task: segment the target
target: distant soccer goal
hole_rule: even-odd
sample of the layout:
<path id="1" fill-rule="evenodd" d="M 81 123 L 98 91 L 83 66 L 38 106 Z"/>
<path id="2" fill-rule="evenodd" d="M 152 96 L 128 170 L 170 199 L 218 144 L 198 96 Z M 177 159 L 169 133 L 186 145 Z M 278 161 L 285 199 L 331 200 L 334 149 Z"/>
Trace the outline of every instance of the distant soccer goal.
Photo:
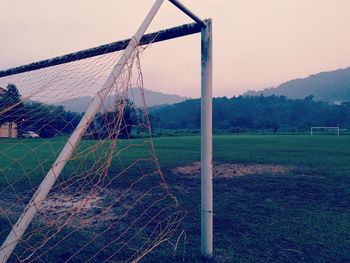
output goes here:
<path id="1" fill-rule="evenodd" d="M 311 127 L 310 130 L 310 135 L 324 135 L 326 134 L 331 135 L 336 134 L 334 135 L 340 136 L 340 128 L 338 127 Z"/>
<path id="2" fill-rule="evenodd" d="M 210 257 L 212 253 L 212 146 L 211 107 L 212 95 L 211 20 L 202 21 L 176 0 L 169 0 L 197 22 L 148 34 L 144 34 L 164 0 L 156 0 L 135 35 L 129 39 L 6 70 L 0 71 L 0 116 L 1 136 L 0 153 L 0 250 L 0 262 L 129 262 L 137 262 L 161 245 L 167 244 L 176 248 L 182 233 L 178 235 L 178 228 L 186 213 L 179 204 L 176 197 L 169 189 L 160 166 L 153 139 L 151 123 L 143 91 L 143 77 L 141 63 L 142 55 L 150 44 L 201 32 L 202 55 L 202 212 L 197 214 L 202 217 L 202 254 Z M 142 98 L 136 99 L 138 93 Z M 135 88 L 141 92 L 134 92 Z"/>

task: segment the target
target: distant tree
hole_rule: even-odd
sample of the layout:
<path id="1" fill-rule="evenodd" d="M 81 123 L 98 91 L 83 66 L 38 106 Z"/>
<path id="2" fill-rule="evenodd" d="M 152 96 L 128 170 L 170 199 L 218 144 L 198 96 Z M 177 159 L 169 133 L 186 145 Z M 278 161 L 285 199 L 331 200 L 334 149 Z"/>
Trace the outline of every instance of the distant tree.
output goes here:
<path id="1" fill-rule="evenodd" d="M 103 114 L 98 114 L 95 119 L 90 125 L 90 130 L 93 130 L 93 138 L 108 138 L 112 139 L 116 137 L 121 138 L 125 138 L 129 136 L 132 128 L 135 124 L 137 122 L 137 118 L 142 118 L 142 112 L 136 110 L 134 103 L 128 99 L 123 99 L 116 102 L 117 107 L 111 112 L 107 112 Z"/>
<path id="2" fill-rule="evenodd" d="M 23 113 L 23 104 L 21 100 L 21 96 L 16 86 L 12 84 L 8 84 L 6 93 L 1 97 L 0 102 L 0 124 L 7 122 L 20 122 L 20 119 Z"/>
<path id="3" fill-rule="evenodd" d="M 78 124 L 81 118 L 81 114 L 70 112 L 65 111 L 63 106 L 46 105 L 42 103 L 36 102 L 26 103 L 24 108 L 23 123 L 23 130 L 29 131 L 30 130 L 38 132 L 41 137 L 46 138 L 50 138 L 56 136 L 60 136 L 66 134 L 70 134 L 75 128 Z"/>
<path id="4" fill-rule="evenodd" d="M 314 95 L 310 95 L 306 97 L 305 96 L 305 100 L 312 101 L 314 101 L 315 96 Z"/>
<path id="5" fill-rule="evenodd" d="M 17 104 L 18 105 L 21 101 L 21 96 L 17 88 L 14 84 L 8 84 L 7 89 L 7 93 L 6 91 L 5 98 L 3 98 L 9 102 L 9 103 L 13 105 Z"/>
<path id="6" fill-rule="evenodd" d="M 342 102 L 340 106 L 339 106 L 341 111 L 340 115 L 344 117 L 344 127 L 348 129 L 350 128 L 350 101 L 345 101 L 347 102 Z"/>

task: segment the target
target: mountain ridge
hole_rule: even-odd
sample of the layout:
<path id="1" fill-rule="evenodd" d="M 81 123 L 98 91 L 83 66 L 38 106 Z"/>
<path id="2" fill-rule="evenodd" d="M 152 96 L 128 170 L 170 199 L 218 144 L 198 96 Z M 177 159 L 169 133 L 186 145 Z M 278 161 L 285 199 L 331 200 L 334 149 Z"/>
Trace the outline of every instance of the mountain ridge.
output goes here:
<path id="1" fill-rule="evenodd" d="M 282 95 L 292 99 L 301 99 L 311 95 L 317 100 L 327 102 L 333 104 L 338 104 L 345 101 L 350 101 L 350 67 L 329 71 L 325 71 L 309 75 L 308 77 L 295 79 L 287 81 L 275 87 L 266 88 L 259 91 L 250 90 L 242 94 L 244 96 L 257 96 L 262 95 L 266 96 L 275 95 Z"/>
<path id="2" fill-rule="evenodd" d="M 144 89 L 144 94 L 147 106 L 152 107 L 167 104 L 172 104 L 181 102 L 192 98 L 189 97 L 181 96 L 173 94 L 169 94 L 161 92 L 153 91 L 148 89 Z M 64 106 L 65 110 L 73 112 L 82 113 L 86 111 L 89 105 L 93 98 L 89 96 L 84 96 L 78 98 L 68 99 L 54 103 L 54 105 L 59 106 Z M 128 92 L 128 97 L 134 102 L 136 106 L 142 106 L 143 104 L 142 100 L 141 91 L 139 88 L 131 88 Z M 112 105 L 113 96 L 109 96 L 106 101 L 105 105 Z"/>

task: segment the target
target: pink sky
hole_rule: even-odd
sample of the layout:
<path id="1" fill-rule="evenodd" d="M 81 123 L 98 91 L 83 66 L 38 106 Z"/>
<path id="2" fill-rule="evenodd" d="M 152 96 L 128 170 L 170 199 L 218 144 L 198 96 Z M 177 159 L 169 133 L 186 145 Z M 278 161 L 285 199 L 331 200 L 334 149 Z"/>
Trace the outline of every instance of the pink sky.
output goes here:
<path id="1" fill-rule="evenodd" d="M 249 89 L 263 89 L 294 78 L 305 77 L 311 74 L 350 66 L 350 15 L 350 0 L 213 0 L 209 1 L 183 0 L 182 2 L 201 18 L 212 17 L 214 25 L 214 96 L 228 96 L 237 95 Z M 82 0 L 43 0 L 19 1 L 2 0 L 0 20 L 0 68 L 3 69 L 127 38 L 133 35 L 154 0 L 130 0 L 126 1 L 106 0 L 102 1 Z M 154 90 L 186 96 L 198 97 L 200 93 L 200 37 L 197 35 L 153 45 L 143 56 L 143 69 L 146 87 Z M 151 26 L 149 32 L 190 22 L 192 21 L 166 1 Z"/>

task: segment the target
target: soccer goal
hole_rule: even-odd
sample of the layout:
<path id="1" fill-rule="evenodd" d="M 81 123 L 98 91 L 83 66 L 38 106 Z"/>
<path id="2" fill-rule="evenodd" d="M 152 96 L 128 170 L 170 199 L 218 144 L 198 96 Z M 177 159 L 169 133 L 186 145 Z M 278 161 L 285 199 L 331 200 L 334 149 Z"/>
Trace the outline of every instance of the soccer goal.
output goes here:
<path id="1" fill-rule="evenodd" d="M 339 127 L 311 127 L 310 130 L 310 135 L 321 134 L 337 134 L 335 135 L 340 136 L 340 131 Z"/>
<path id="2" fill-rule="evenodd" d="M 0 126 L 5 130 L 0 147 L 0 243 L 0 262 L 116 262 L 137 262 L 159 246 L 167 244 L 176 249 L 182 235 L 179 227 L 186 214 L 169 188 L 160 166 L 152 137 L 151 123 L 143 91 L 143 77 L 140 59 L 150 44 L 198 33 L 201 35 L 201 168 L 201 253 L 208 258 L 212 255 L 213 226 L 212 173 L 212 32 L 210 19 L 202 21 L 177 0 L 168 0 L 196 22 L 148 34 L 144 34 L 165 0 L 156 0 L 137 31 L 130 39 L 120 41 L 6 70 L 0 71 Z M 135 103 L 137 94 L 141 95 L 140 104 Z"/>

